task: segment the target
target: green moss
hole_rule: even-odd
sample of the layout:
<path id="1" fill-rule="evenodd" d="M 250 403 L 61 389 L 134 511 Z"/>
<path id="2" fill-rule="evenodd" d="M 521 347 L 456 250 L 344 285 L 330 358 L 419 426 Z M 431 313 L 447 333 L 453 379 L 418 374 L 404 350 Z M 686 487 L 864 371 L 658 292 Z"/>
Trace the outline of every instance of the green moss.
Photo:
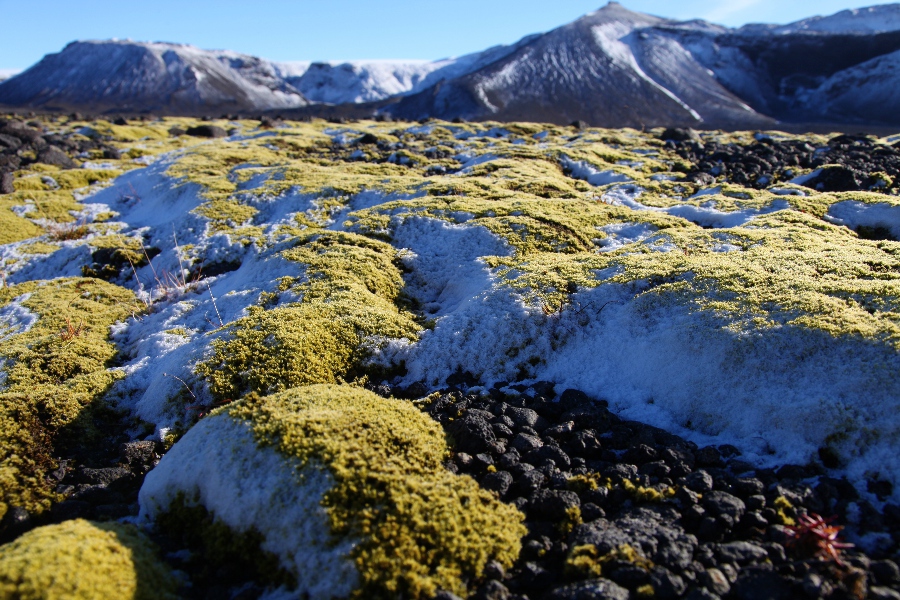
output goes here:
<path id="1" fill-rule="evenodd" d="M 87 187 L 96 183 L 112 180 L 122 174 L 122 170 L 78 169 L 62 170 L 53 176 L 61 189 L 74 190 Z"/>
<path id="2" fill-rule="evenodd" d="M 453 475 L 441 465 L 449 450 L 440 426 L 407 401 L 385 400 L 371 392 L 344 386 L 308 386 L 265 397 L 251 396 L 227 409 L 234 418 L 250 421 L 260 445 L 274 445 L 281 454 L 299 459 L 303 465 L 313 460 L 326 466 L 336 483 L 323 499 L 334 535 L 360 539 L 351 554 L 362 580 L 358 598 L 429 598 L 440 588 L 465 594 L 467 582 L 480 576 L 485 563 L 494 559 L 509 568 L 519 553 L 523 516 L 515 508 L 501 503 L 469 477 Z"/>
<path id="3" fill-rule="evenodd" d="M 29 217 L 37 219 L 41 218 L 58 223 L 66 223 L 76 221 L 71 212 L 79 211 L 82 207 L 76 202 L 70 190 L 33 191 L 21 191 L 17 189 L 14 193 L 7 195 L 5 199 L 17 205 L 34 205 L 33 210 L 29 211 Z"/>
<path id="4" fill-rule="evenodd" d="M 577 580 L 581 579 L 596 578 L 604 576 L 604 566 L 612 561 L 621 562 L 628 562 L 646 571 L 653 569 L 654 564 L 631 545 L 623 545 L 612 551 L 604 554 L 600 553 L 597 547 L 592 544 L 573 546 L 565 562 L 564 571 L 568 578 Z"/>
<path id="5" fill-rule="evenodd" d="M 236 178 L 229 177 L 234 167 L 247 164 L 269 166 L 282 163 L 283 159 L 275 152 L 267 148 L 261 143 L 251 141 L 243 144 L 233 143 L 216 143 L 201 145 L 193 148 L 169 168 L 168 175 L 187 183 L 199 184 L 204 189 L 203 196 L 211 200 L 224 199 L 237 190 Z"/>
<path id="6" fill-rule="evenodd" d="M 777 516 L 781 524 L 788 526 L 796 525 L 796 521 L 798 514 L 796 509 L 790 501 L 784 496 L 779 496 L 773 501 L 773 506 L 776 511 Z"/>
<path id="7" fill-rule="evenodd" d="M 566 509 L 565 517 L 558 525 L 559 532 L 566 536 L 569 534 L 579 525 L 583 523 L 580 507 L 576 506 L 573 506 Z M 494 466 L 490 465 L 489 470 Z"/>
<path id="8" fill-rule="evenodd" d="M 661 502 L 674 496 L 676 491 L 673 487 L 667 486 L 648 487 L 637 485 L 627 479 L 622 479 L 614 481 L 597 473 L 592 473 L 585 475 L 576 475 L 567 481 L 567 488 L 577 492 L 593 490 L 603 487 L 609 490 L 617 488 L 624 490 L 636 503 L 646 503 Z"/>
<path id="9" fill-rule="evenodd" d="M 0 244 L 6 244 L 26 240 L 40 235 L 44 232 L 40 227 L 29 220 L 19 216 L 12 211 L 10 207 L 24 204 L 24 202 L 13 200 L 8 196 L 0 196 Z"/>
<path id="10" fill-rule="evenodd" d="M 241 204 L 232 200 L 213 200 L 202 205 L 193 211 L 194 212 L 209 219 L 214 222 L 214 230 L 228 230 L 245 223 L 251 220 L 258 212 L 255 208 Z"/>
<path id="11" fill-rule="evenodd" d="M 154 545 L 133 526 L 116 523 L 94 523 L 78 519 L 29 531 L 13 542 L 0 547 L 0 600 L 37 600 L 58 598 L 92 600 L 100 598 L 131 600 L 176 599 L 177 582 L 167 566 L 158 559 Z"/>
<path id="12" fill-rule="evenodd" d="M 403 284 L 399 270 L 393 263 L 396 253 L 389 245 L 352 234 L 331 232 L 311 233 L 295 247 L 282 253 L 285 258 L 305 264 L 307 281 L 294 287 L 294 292 L 303 295 L 301 302 L 269 310 L 253 307 L 248 315 L 229 326 L 230 336 L 213 342 L 214 354 L 212 359 L 199 365 L 195 371 L 209 382 L 210 389 L 218 399 L 234 399 L 249 391 L 269 393 L 301 385 L 335 382 L 353 375 L 367 352 L 367 341 L 381 338 L 402 338 L 415 339 L 418 328 L 412 314 L 400 311 L 395 303 Z"/>
<path id="13" fill-rule="evenodd" d="M 598 286 L 597 272 L 618 273 L 601 281 L 625 284 L 640 281 L 652 283 L 647 291 L 639 294 L 648 298 L 675 297 L 689 305 L 759 328 L 787 324 L 824 330 L 834 335 L 852 335 L 900 346 L 900 316 L 896 301 L 900 293 L 900 263 L 894 242 L 862 240 L 846 228 L 834 226 L 801 211 L 786 210 L 755 218 L 748 226 L 721 231 L 705 230 L 676 217 L 580 201 L 487 201 L 464 198 L 394 202 L 350 215 L 355 230 L 371 235 L 387 235 L 403 215 L 429 216 L 454 222 L 460 212 L 475 216 L 466 223 L 482 225 L 507 240 L 517 251 L 512 257 L 484 257 L 500 279 L 554 313 L 565 306 L 572 291 Z M 661 231 L 643 243 L 629 245 L 615 252 L 601 253 L 592 250 L 605 235 L 596 228 L 615 222 L 646 223 Z M 738 249 L 728 252 L 716 251 L 725 241 Z M 675 248 L 667 252 L 655 251 L 662 242 Z"/>
<path id="14" fill-rule="evenodd" d="M 36 242 L 28 244 L 19 247 L 19 250 L 24 253 L 29 254 L 43 255 L 50 254 L 60 249 L 60 246 L 56 244 L 50 244 L 43 242 Z"/>
<path id="15" fill-rule="evenodd" d="M 90 238 L 87 243 L 95 250 L 93 257 L 95 261 L 100 260 L 101 264 L 89 267 L 83 266 L 83 272 L 85 276 L 99 277 L 105 279 L 110 279 L 118 275 L 122 269 L 130 270 L 147 264 L 147 253 L 139 236 L 131 237 L 118 234 L 110 234 Z"/>
<path id="16" fill-rule="evenodd" d="M 36 281 L 0 289 L 0 307 L 19 297 L 22 306 L 39 317 L 34 325 L 26 332 L 6 331 L 0 343 L 0 353 L 4 358 L 5 386 L 0 398 L 0 515 L 5 514 L 9 505 L 23 506 L 34 513 L 45 509 L 54 497 L 45 476 L 53 464 L 54 446 L 61 430 L 66 429 L 67 435 L 83 438 L 99 435 L 89 423 L 90 419 L 79 419 L 85 409 L 97 404 L 110 385 L 122 375 L 106 369 L 117 349 L 109 340 L 109 326 L 138 310 L 134 295 L 126 289 L 93 279 L 61 279 L 49 281 Z"/>

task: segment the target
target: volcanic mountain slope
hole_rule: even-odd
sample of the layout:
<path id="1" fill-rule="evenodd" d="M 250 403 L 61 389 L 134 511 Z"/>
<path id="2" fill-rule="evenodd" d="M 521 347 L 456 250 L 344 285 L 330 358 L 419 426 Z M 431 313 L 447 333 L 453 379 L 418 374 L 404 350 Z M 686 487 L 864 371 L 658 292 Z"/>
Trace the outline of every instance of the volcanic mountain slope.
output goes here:
<path id="1" fill-rule="evenodd" d="M 150 112 L 199 115 L 294 110 L 293 116 L 371 116 L 379 112 L 400 119 L 528 120 L 566 124 L 579 119 L 593 125 L 645 127 L 679 125 L 707 128 L 766 128 L 777 122 L 891 125 L 900 122 L 900 97 L 893 86 L 900 47 L 900 5 L 885 5 L 808 19 L 784 26 L 750 25 L 735 30 L 700 21 L 675 21 L 630 11 L 615 2 L 548 33 L 529 36 L 514 44 L 435 62 L 385 61 L 334 63 L 276 63 L 228 52 L 209 52 L 187 46 L 125 42 L 77 42 L 0 85 L 0 103 L 10 106 L 93 111 Z"/>
<path id="2" fill-rule="evenodd" d="M 114 40 L 73 42 L 59 53 L 48 55 L 34 66 L 0 86 L 0 102 L 14 106 L 27 106 L 47 109 L 136 112 L 162 112 L 168 114 L 203 114 L 207 111 L 253 111 L 262 108 L 282 108 L 303 106 L 307 103 L 302 94 L 280 78 L 274 65 L 262 59 L 227 51 L 217 52 L 200 50 L 191 46 L 165 43 L 146 43 Z"/>
<path id="3" fill-rule="evenodd" d="M 829 16 L 818 16 L 805 19 L 786 25 L 772 27 L 772 32 L 779 33 L 813 32 L 832 33 L 851 33 L 868 34 L 900 30 L 900 4 L 886 4 L 862 8 L 844 10 Z"/>
<path id="4" fill-rule="evenodd" d="M 773 121 L 753 111 L 739 98 L 727 90 L 678 43 L 678 37 L 661 28 L 675 26 L 676 22 L 629 11 L 614 2 L 602 9 L 521 45 L 517 50 L 482 69 L 403 99 L 386 110 L 394 116 L 417 118 L 430 115 L 441 118 L 484 118 L 488 116 L 502 120 L 523 119 L 566 123 L 578 119 L 602 126 L 650 126 L 662 124 L 743 123 L 760 126 Z M 679 24 L 680 30 L 721 33 L 723 29 L 702 22 Z"/>
<path id="5" fill-rule="evenodd" d="M 399 101 L 385 110 L 396 117 L 486 118 L 544 120 L 563 124 L 579 118 L 596 125 L 637 127 L 680 123 L 694 126 L 761 127 L 775 119 L 799 122 L 896 123 L 899 105 L 890 92 L 892 53 L 900 49 L 900 34 L 895 32 L 892 17 L 898 10 L 894 5 L 860 15 L 836 15 L 827 19 L 802 21 L 782 29 L 756 25 L 735 31 L 701 21 L 678 22 L 635 13 L 612 1 L 608 6 L 524 44 L 514 52 L 484 68 Z M 881 19 L 883 33 L 871 35 L 877 19 Z"/>
<path id="6" fill-rule="evenodd" d="M 758 111 L 789 122 L 896 123 L 899 105 L 890 92 L 895 81 L 892 77 L 897 52 L 900 48 L 900 32 L 890 31 L 876 34 L 830 33 L 792 33 L 764 36 L 730 32 L 718 35 L 693 35 L 682 38 L 681 43 L 699 63 L 713 71 L 720 82 L 740 96 Z"/>

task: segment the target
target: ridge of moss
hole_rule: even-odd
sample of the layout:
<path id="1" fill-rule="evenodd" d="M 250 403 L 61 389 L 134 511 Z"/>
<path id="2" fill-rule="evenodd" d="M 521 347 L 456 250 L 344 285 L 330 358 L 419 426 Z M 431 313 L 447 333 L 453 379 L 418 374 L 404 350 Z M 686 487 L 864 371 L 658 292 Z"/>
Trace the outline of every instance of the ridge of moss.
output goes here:
<path id="1" fill-rule="evenodd" d="M 394 264 L 396 252 L 390 245 L 352 233 L 315 231 L 296 241 L 296 246 L 281 253 L 285 258 L 306 265 L 306 281 L 293 286 L 292 291 L 303 297 L 300 302 L 267 310 L 262 307 L 253 307 L 246 316 L 229 325 L 229 336 L 213 341 L 213 356 L 196 367 L 196 373 L 207 380 L 211 392 L 218 400 L 235 399 L 248 392 L 270 393 L 301 385 L 336 382 L 353 375 L 366 355 L 368 341 L 389 338 L 415 339 L 419 328 L 412 313 L 398 309 L 396 303 L 403 285 L 400 269 Z"/>

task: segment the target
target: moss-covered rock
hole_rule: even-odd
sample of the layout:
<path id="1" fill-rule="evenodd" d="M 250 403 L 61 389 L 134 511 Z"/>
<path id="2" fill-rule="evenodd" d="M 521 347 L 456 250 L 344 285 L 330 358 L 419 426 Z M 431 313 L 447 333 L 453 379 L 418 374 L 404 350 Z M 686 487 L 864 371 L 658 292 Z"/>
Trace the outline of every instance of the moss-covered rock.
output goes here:
<path id="1" fill-rule="evenodd" d="M 129 600 L 175 599 L 178 582 L 166 565 L 158 559 L 154 545 L 133 526 L 114 523 L 95 523 L 79 519 L 42 527 L 27 533 L 10 543 L 0 547 L 0 600 L 34 600 L 62 598 L 77 600 L 95 600 L 101 598 Z"/>
<path id="2" fill-rule="evenodd" d="M 35 513 L 47 508 L 54 495 L 45 476 L 54 464 L 54 444 L 61 432 L 73 439 L 102 436 L 82 413 L 92 407 L 97 408 L 102 396 L 121 374 L 107 369 L 117 350 L 109 339 L 110 326 L 139 310 L 134 294 L 123 288 L 90 277 L 31 282 L 0 289 L 0 310 L 3 314 L 0 336 L 0 354 L 3 358 L 0 403 L 0 514 L 5 514 L 9 505 L 22 506 Z"/>
<path id="3" fill-rule="evenodd" d="M 469 581 L 476 579 L 490 559 L 509 567 L 519 553 L 522 515 L 512 507 L 502 504 L 468 477 L 453 475 L 441 465 L 448 450 L 441 427 L 410 403 L 385 399 L 365 391 L 344 386 L 313 385 L 262 397 L 252 395 L 203 420 L 173 447 L 147 479 L 141 492 L 142 516 L 154 520 L 177 508 L 178 499 L 201 506 L 238 533 L 254 532 L 264 541 L 247 552 L 267 551 L 278 556 L 282 567 L 296 578 L 298 590 L 314 597 L 428 598 L 441 588 L 464 594 Z"/>

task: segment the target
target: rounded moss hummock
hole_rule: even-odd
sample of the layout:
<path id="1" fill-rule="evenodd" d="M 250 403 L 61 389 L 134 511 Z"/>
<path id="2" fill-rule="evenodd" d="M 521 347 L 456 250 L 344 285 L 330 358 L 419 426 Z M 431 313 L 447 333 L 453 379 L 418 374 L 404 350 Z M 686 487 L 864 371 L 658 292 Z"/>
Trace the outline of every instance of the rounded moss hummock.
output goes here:
<path id="1" fill-rule="evenodd" d="M 205 418 L 179 441 L 148 476 L 140 493 L 141 516 L 160 525 L 184 522 L 171 514 L 201 506 L 240 538 L 258 546 L 245 551 L 273 555 L 299 591 L 315 598 L 346 597 L 431 597 L 439 588 L 463 594 L 491 559 L 509 567 L 517 558 L 524 530 L 522 513 L 481 489 L 471 477 L 453 475 L 441 465 L 449 450 L 440 426 L 408 402 L 384 399 L 370 392 L 349 386 L 313 385 L 262 397 L 252 395 Z"/>
<path id="2" fill-rule="evenodd" d="M 166 565 L 157 559 L 152 543 L 133 526 L 116 523 L 96 523 L 78 519 L 34 529 L 12 542 L 0 547 L 0 600 L 31 600 L 57 598 L 94 600 L 100 598 L 127 600 L 175 599 L 178 583 Z"/>

